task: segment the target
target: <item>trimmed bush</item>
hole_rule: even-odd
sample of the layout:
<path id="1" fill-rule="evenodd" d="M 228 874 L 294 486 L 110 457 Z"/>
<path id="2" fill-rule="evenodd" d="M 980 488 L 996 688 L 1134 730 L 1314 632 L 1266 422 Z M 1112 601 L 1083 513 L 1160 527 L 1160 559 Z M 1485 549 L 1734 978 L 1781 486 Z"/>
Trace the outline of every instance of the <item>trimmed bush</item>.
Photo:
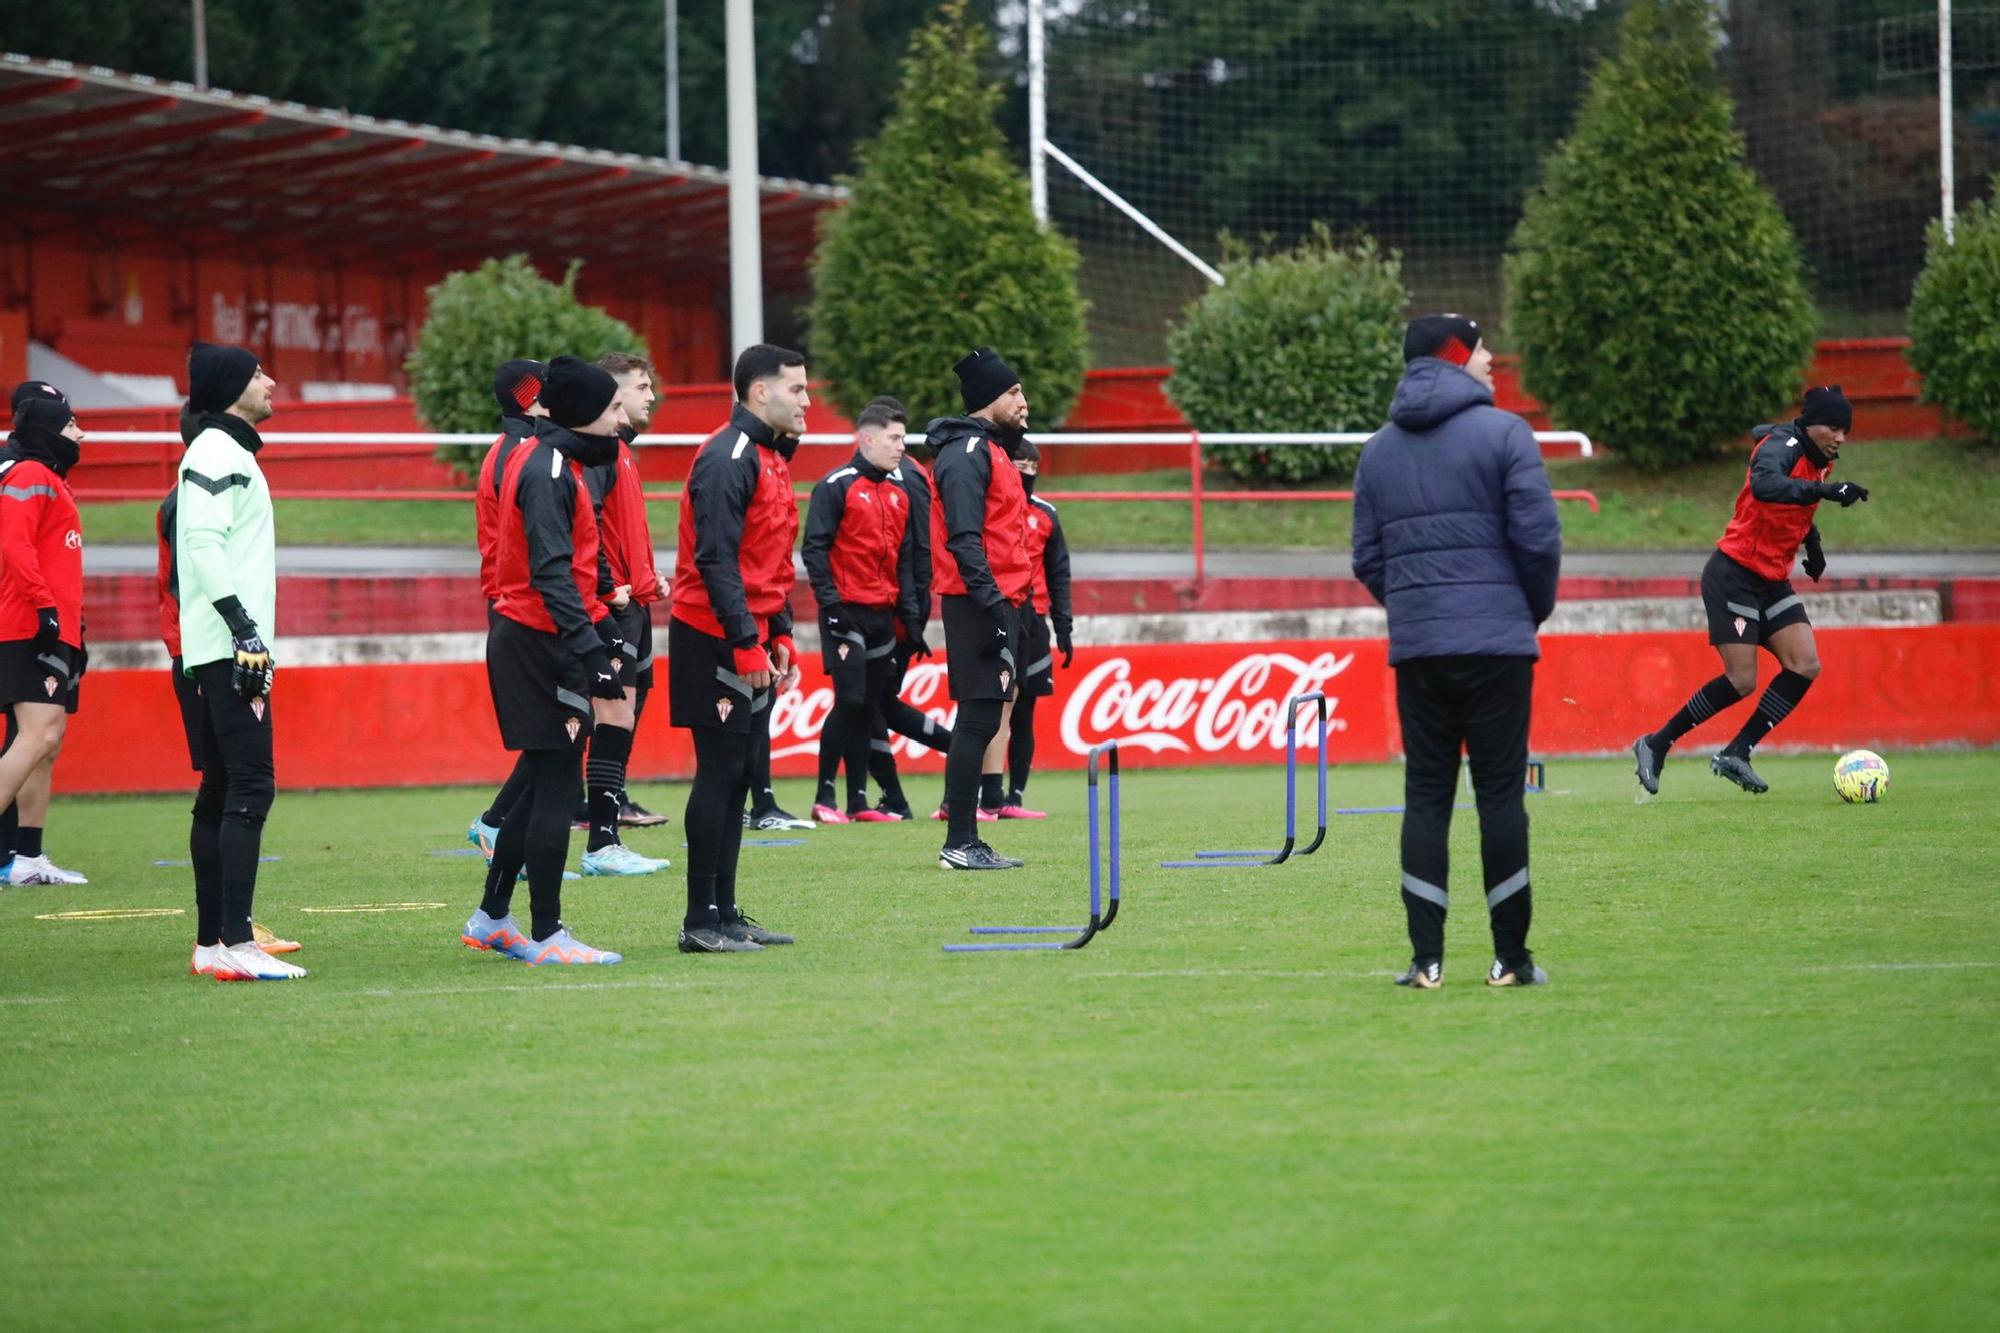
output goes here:
<path id="1" fill-rule="evenodd" d="M 582 262 L 572 262 L 559 285 L 542 277 L 523 254 L 484 261 L 477 269 L 454 272 L 428 290 L 428 314 L 405 366 L 417 412 L 433 431 L 458 433 L 496 429 L 498 411 L 492 389 L 495 370 L 512 357 L 547 361 L 564 353 L 592 360 L 614 350 L 649 355 L 633 329 L 600 309 L 577 301 L 573 287 Z M 436 456 L 465 475 L 475 473 L 485 445 L 441 445 Z"/>
<path id="2" fill-rule="evenodd" d="M 1370 432 L 1382 425 L 1403 367 L 1401 351 L 1406 300 L 1398 253 L 1381 251 L 1371 237 L 1340 241 L 1321 223 L 1308 236 L 1292 249 L 1256 257 L 1227 241 L 1222 271 L 1228 281 L 1187 306 L 1184 321 L 1168 334 L 1172 370 L 1166 393 L 1198 430 L 1214 432 Z M 1225 472 L 1250 483 L 1294 483 L 1352 476 L 1361 446 L 1284 445 L 1264 448 L 1218 447 L 1212 457 Z"/>
<path id="3" fill-rule="evenodd" d="M 2000 443 L 2000 177 L 1994 179 L 1995 196 L 1956 215 L 1953 244 L 1946 244 L 1941 223 L 1933 222 L 1928 230 L 1926 263 L 1914 287 L 1908 320 L 1911 364 L 1923 375 L 1922 399 L 1939 405 L 1978 432 L 1987 443 Z"/>
<path id="4" fill-rule="evenodd" d="M 1588 432 L 1641 468 L 1663 470 L 1707 455 L 1795 403 L 1816 328 L 1798 245 L 1776 202 L 1745 164 L 1744 145 L 1715 65 L 1710 0 L 1637 0 L 1623 22 L 1620 50 L 1597 70 L 1572 136 L 1547 159 L 1543 181 L 1529 196 L 1505 264 L 1505 330 L 1522 359 L 1524 387 L 1546 405 L 1559 425 Z"/>
<path id="5" fill-rule="evenodd" d="M 825 215 L 815 265 L 815 297 L 807 313 L 813 376 L 828 382 L 830 399 L 850 417 L 877 394 L 894 394 L 908 406 L 913 430 L 933 417 L 962 412 L 953 364 L 976 345 L 991 345 L 1021 374 L 1035 422 L 1045 428 L 1060 422 L 1080 394 L 1087 358 L 1085 308 L 1076 283 L 1077 253 L 1067 239 L 1035 222 L 1026 178 L 1015 165 L 995 118 L 1003 91 L 981 68 L 992 45 L 983 25 L 968 22 L 964 0 L 955 0 L 911 37 L 894 111 L 878 138 L 858 149 L 850 203 Z"/>

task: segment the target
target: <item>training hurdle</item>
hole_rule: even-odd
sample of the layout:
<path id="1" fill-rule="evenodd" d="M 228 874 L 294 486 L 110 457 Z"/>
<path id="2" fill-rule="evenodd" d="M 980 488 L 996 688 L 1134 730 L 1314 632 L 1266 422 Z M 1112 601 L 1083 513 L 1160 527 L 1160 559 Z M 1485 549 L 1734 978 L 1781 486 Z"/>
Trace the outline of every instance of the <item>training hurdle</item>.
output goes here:
<path id="1" fill-rule="evenodd" d="M 1326 838 L 1329 814 L 1327 764 L 1328 700 L 1321 691 L 1293 695 L 1286 703 L 1286 802 L 1284 846 L 1274 849 L 1195 851 L 1193 860 L 1160 862 L 1162 867 L 1175 869 L 1250 868 L 1279 865 L 1292 857 L 1309 855 L 1318 850 Z M 1296 850 L 1297 710 L 1308 704 L 1317 706 L 1317 831 L 1309 844 Z"/>
<path id="2" fill-rule="evenodd" d="M 970 926 L 969 933 L 976 935 L 1062 934 L 1074 936 L 1068 940 L 948 943 L 941 946 L 945 952 L 960 953 L 1082 949 L 1097 935 L 1110 928 L 1118 914 L 1121 898 L 1119 761 L 1117 742 L 1105 742 L 1090 749 L 1087 761 L 1088 833 L 1090 858 L 1089 887 L 1089 920 L 1084 926 Z M 1100 815 L 1100 756 L 1108 782 L 1109 855 L 1104 854 Z M 1106 861 L 1108 865 L 1108 903 L 1103 896 Z"/>

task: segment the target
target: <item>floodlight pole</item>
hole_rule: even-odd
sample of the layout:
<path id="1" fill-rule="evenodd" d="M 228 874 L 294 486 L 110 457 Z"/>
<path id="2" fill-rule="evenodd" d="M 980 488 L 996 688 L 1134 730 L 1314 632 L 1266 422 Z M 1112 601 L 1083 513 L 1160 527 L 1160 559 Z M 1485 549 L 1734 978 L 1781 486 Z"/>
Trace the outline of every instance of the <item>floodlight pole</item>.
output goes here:
<path id="1" fill-rule="evenodd" d="M 1032 207 L 1038 223 L 1046 224 L 1049 218 L 1046 152 L 1047 141 L 1046 114 L 1045 0 L 1027 0 L 1026 39 L 1027 52 L 1029 164 Z"/>
<path id="2" fill-rule="evenodd" d="M 197 90 L 206 91 L 210 88 L 209 80 L 205 14 L 205 0 L 192 0 L 192 39 L 193 43 L 194 83 Z"/>
<path id="3" fill-rule="evenodd" d="M 679 85 L 680 71 L 678 28 L 678 0 L 664 0 L 665 120 L 665 142 L 666 156 L 671 160 L 682 161 Z"/>
<path id="4" fill-rule="evenodd" d="M 1941 207 L 1943 234 L 1947 244 L 1953 244 L 1955 215 L 1955 172 L 1953 156 L 1953 116 L 1951 0 L 1939 0 L 1938 65 L 1940 169 Z"/>
<path id="5" fill-rule="evenodd" d="M 728 198 L 731 268 L 732 344 L 735 352 L 763 341 L 763 311 L 753 8 L 752 0 L 725 0 L 729 187 Z"/>

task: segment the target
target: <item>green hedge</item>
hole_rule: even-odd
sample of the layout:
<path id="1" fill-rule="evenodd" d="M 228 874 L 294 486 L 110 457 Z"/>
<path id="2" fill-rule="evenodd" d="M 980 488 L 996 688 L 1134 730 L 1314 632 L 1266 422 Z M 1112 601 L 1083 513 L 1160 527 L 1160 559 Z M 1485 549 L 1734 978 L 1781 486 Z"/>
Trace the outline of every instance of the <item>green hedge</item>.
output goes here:
<path id="1" fill-rule="evenodd" d="M 1994 178 L 1995 196 L 1956 215 L 1953 243 L 1945 243 L 1942 224 L 1934 222 L 1928 231 L 1926 263 L 1914 287 L 1909 314 L 1910 362 L 1924 377 L 1922 396 L 1972 427 L 1987 443 L 2000 443 L 2000 177 Z"/>
<path id="2" fill-rule="evenodd" d="M 876 394 L 894 394 L 908 406 L 913 430 L 932 417 L 958 414 L 963 407 L 951 366 L 975 345 L 991 345 L 1021 374 L 1035 423 L 1047 428 L 1060 422 L 1077 400 L 1087 363 L 1085 307 L 1076 283 L 1077 253 L 1065 238 L 1035 221 L 1028 186 L 995 120 L 1003 90 L 983 69 L 992 45 L 983 24 L 969 21 L 962 0 L 955 0 L 911 36 L 894 111 L 877 138 L 860 148 L 850 203 L 825 215 L 814 271 L 815 295 L 808 312 L 813 375 L 828 382 L 831 401 L 850 417 Z"/>
<path id="3" fill-rule="evenodd" d="M 1750 171 L 1715 62 L 1709 0 L 1637 0 L 1623 22 L 1620 50 L 1596 72 L 1573 134 L 1546 161 L 1544 178 L 1528 199 L 1505 264 L 1505 332 L 1522 358 L 1524 387 L 1546 405 L 1557 424 L 1587 432 L 1638 466 L 1658 470 L 1703 457 L 1793 404 L 1811 355 L 1815 323 L 1796 240 L 1772 196 Z M 1774 78 L 1797 78 L 1799 71 L 1773 71 Z"/>
<path id="4" fill-rule="evenodd" d="M 1382 252 L 1368 236 L 1340 242 L 1320 223 L 1293 249 L 1253 256 L 1231 242 L 1222 269 L 1227 282 L 1190 304 L 1167 340 L 1173 371 L 1166 393 L 1198 430 L 1214 432 L 1370 432 L 1382 425 L 1403 367 L 1401 347 L 1406 299 L 1398 254 Z M 1217 447 L 1212 456 L 1226 472 L 1248 482 L 1304 482 L 1352 475 L 1361 447 L 1288 445 L 1263 448 Z"/>
<path id="5" fill-rule="evenodd" d="M 502 362 L 515 358 L 549 360 L 564 353 L 592 360 L 614 350 L 650 355 L 632 328 L 601 310 L 578 302 L 573 288 L 582 263 L 573 261 L 559 285 L 542 277 L 523 254 L 484 261 L 477 269 L 454 272 L 428 290 L 428 314 L 405 366 L 417 412 L 433 431 L 458 433 L 494 429 L 499 415 L 492 388 L 495 371 Z M 485 445 L 442 445 L 436 455 L 462 473 L 475 473 Z"/>

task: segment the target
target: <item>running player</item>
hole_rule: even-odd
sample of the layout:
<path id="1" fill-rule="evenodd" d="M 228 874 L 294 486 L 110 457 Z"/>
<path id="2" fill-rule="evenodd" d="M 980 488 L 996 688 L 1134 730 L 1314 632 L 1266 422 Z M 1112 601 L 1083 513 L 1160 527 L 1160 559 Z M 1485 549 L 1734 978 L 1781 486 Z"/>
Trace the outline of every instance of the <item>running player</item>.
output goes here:
<path id="1" fill-rule="evenodd" d="M 1070 559 L 1056 507 L 1035 492 L 1040 462 L 1039 448 L 1023 433 L 1014 433 L 1009 449 L 1029 500 L 1027 542 L 1032 578 L 1032 602 L 1024 612 L 1027 646 L 1018 697 L 1009 720 L 1007 760 L 1009 772 L 1008 792 L 997 810 L 1002 819 L 1042 819 L 1047 813 L 1026 807 L 1025 793 L 1035 751 L 1034 722 L 1037 700 L 1053 693 L 1054 652 L 1060 652 L 1065 670 L 1073 659 Z"/>
<path id="2" fill-rule="evenodd" d="M 78 458 L 83 434 L 65 397 L 53 387 L 33 381 L 14 393 L 13 431 L 0 455 L 0 705 L 8 709 L 10 742 L 0 757 L 0 802 L 11 822 L 11 856 L 3 878 L 6 885 L 86 884 L 84 875 L 56 866 L 44 852 L 43 831 L 51 793 L 52 773 L 69 716 L 77 711 L 79 684 L 87 657 L 82 635 L 82 533 L 79 515 L 65 479 Z"/>
<path id="3" fill-rule="evenodd" d="M 1018 375 L 989 347 L 979 347 L 954 365 L 967 415 L 933 420 L 925 432 L 935 451 L 937 499 L 932 511 L 935 582 L 942 596 L 950 693 L 959 706 L 945 774 L 948 834 L 940 855 L 941 868 L 965 870 L 1001 870 L 1021 867 L 1022 861 L 999 855 L 976 835 L 981 771 L 990 742 L 1003 730 L 1016 691 L 1024 643 L 1021 610 L 1030 596 L 1031 576 L 1026 541 L 1027 502 L 1020 475 L 997 440 L 1002 428 L 1025 429 L 1029 408 Z"/>
<path id="4" fill-rule="evenodd" d="M 561 886 L 569 839 L 570 808 L 585 740 L 598 718 L 629 727 L 630 709 L 618 680 L 619 642 L 606 608 L 596 595 L 598 534 L 582 469 L 616 459 L 621 412 L 612 375 L 573 356 L 549 362 L 540 393 L 549 414 L 509 457 L 499 493 L 495 559 L 497 621 L 487 644 L 488 678 L 504 744 L 522 755 L 528 769 L 525 790 L 502 816 L 481 903 L 460 934 L 467 946 L 502 953 L 534 965 L 616 964 L 622 956 L 576 940 L 561 918 Z M 525 934 L 510 916 L 516 876 L 526 867 L 533 919 Z"/>
<path id="5" fill-rule="evenodd" d="M 1868 490 L 1854 483 L 1828 480 L 1852 426 L 1852 409 L 1838 385 L 1811 388 L 1805 394 L 1801 415 L 1789 424 L 1759 427 L 1747 474 L 1726 532 L 1704 568 L 1700 581 L 1711 641 L 1723 664 L 1723 674 L 1706 683 L 1659 729 L 1633 742 L 1637 778 L 1648 795 L 1658 793 L 1660 772 L 1669 749 L 1688 730 L 1748 697 L 1757 685 L 1757 649 L 1770 651 L 1781 668 L 1738 733 L 1711 761 L 1711 771 L 1752 793 L 1764 793 L 1769 785 L 1750 765 L 1752 749 L 1797 707 L 1821 669 L 1806 609 L 1788 577 L 1802 549 L 1804 572 L 1817 583 L 1826 566 L 1815 516 L 1819 501 L 1832 500 L 1845 508 L 1869 498 Z"/>
<path id="6" fill-rule="evenodd" d="M 871 726 L 892 673 L 899 628 L 920 620 L 909 495 L 899 474 L 906 430 L 884 406 L 869 405 L 856 419 L 857 451 L 851 460 L 825 477 L 813 488 L 801 556 L 818 604 L 823 666 L 834 686 L 834 702 L 820 738 L 819 789 L 811 815 L 817 823 L 892 822 L 894 817 L 869 807 L 866 795 Z M 844 763 L 847 776 L 846 813 L 836 805 L 835 772 Z"/>
<path id="7" fill-rule="evenodd" d="M 190 841 L 197 909 L 197 940 L 190 971 L 227 982 L 302 979 L 306 971 L 274 957 L 256 943 L 252 919 L 262 831 L 275 796 L 272 697 L 275 665 L 266 636 L 275 637 L 275 533 L 270 493 L 256 458 L 264 443 L 255 427 L 271 416 L 274 382 L 244 348 L 195 342 L 189 354 L 189 407 L 200 427 L 181 459 L 175 508 L 175 543 L 183 669 L 197 684 L 201 699 L 201 783 L 193 806 Z"/>
<path id="8" fill-rule="evenodd" d="M 736 403 L 729 422 L 701 446 L 690 468 L 680 512 L 668 647 L 671 722 L 691 731 L 697 768 L 683 819 L 687 837 L 687 904 L 678 947 L 684 952 L 745 952 L 793 942 L 791 936 L 767 930 L 741 911 L 735 895 L 744 806 L 752 783 L 753 751 L 759 736 L 767 738 L 771 700 L 796 679 L 788 599 L 793 582 L 792 547 L 799 520 L 788 465 L 804 427 L 809 398 L 804 356 L 794 351 L 759 343 L 743 350 L 733 369 Z"/>

